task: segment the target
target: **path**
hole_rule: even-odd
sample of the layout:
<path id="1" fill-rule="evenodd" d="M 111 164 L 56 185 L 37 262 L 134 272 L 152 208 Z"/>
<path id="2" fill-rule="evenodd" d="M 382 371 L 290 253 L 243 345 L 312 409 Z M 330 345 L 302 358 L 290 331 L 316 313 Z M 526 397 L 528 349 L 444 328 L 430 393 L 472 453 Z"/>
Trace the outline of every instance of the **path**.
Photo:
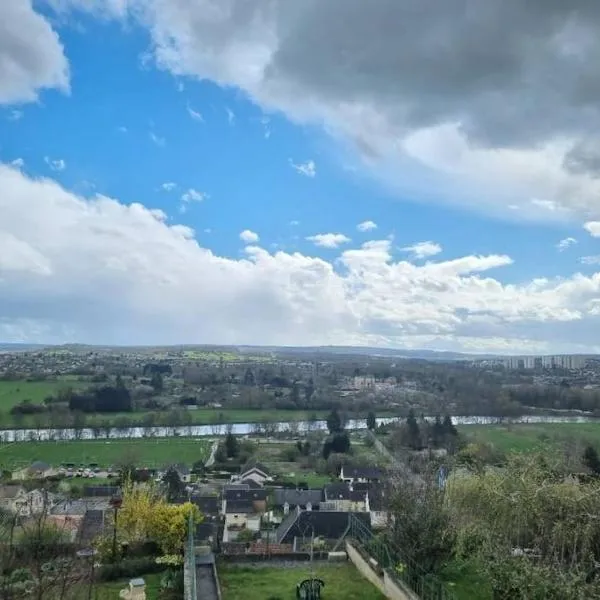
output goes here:
<path id="1" fill-rule="evenodd" d="M 219 440 L 215 440 L 212 445 L 210 454 L 205 464 L 205 467 L 211 467 L 215 462 L 215 456 L 218 449 L 219 444 Z"/>

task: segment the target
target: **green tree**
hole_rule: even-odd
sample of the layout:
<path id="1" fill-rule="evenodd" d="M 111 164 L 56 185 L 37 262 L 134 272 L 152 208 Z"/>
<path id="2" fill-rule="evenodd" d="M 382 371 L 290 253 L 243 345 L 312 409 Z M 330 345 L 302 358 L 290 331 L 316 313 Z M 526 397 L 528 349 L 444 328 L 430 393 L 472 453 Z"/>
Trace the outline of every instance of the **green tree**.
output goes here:
<path id="1" fill-rule="evenodd" d="M 600 475 L 600 458 L 596 449 L 593 446 L 589 445 L 585 449 L 583 455 L 583 461 L 586 467 L 596 476 Z"/>
<path id="2" fill-rule="evenodd" d="M 326 421 L 328 430 L 331 434 L 336 433 L 343 431 L 343 425 L 342 420 L 337 409 L 333 409 L 328 416 Z"/>
<path id="3" fill-rule="evenodd" d="M 374 412 L 370 411 L 367 416 L 366 423 L 369 430 L 373 430 L 375 429 L 377 424 L 376 421 L 376 416 Z"/>
<path id="4" fill-rule="evenodd" d="M 184 489 L 184 485 L 176 469 L 172 467 L 169 467 L 163 476 L 162 481 L 165 487 L 167 502 L 173 502 L 179 498 Z"/>
<path id="5" fill-rule="evenodd" d="M 225 448 L 226 454 L 228 458 L 234 458 L 238 456 L 240 451 L 239 443 L 237 439 L 230 430 L 227 434 L 225 438 Z"/>
<path id="6" fill-rule="evenodd" d="M 406 424 L 408 433 L 408 443 L 410 447 L 416 450 L 420 449 L 422 447 L 421 438 L 421 434 L 420 429 L 413 410 L 411 409 L 407 418 Z"/>
<path id="7" fill-rule="evenodd" d="M 164 390 L 164 385 L 163 378 L 160 372 L 154 372 L 151 379 L 150 384 L 154 388 L 155 393 L 160 393 Z"/>

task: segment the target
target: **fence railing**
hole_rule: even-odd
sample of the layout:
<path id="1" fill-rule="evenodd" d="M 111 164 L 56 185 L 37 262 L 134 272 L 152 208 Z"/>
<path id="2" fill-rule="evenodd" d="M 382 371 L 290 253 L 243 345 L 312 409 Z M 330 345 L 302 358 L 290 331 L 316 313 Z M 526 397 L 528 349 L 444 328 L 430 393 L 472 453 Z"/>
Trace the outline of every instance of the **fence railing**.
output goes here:
<path id="1" fill-rule="evenodd" d="M 389 542 L 376 535 L 361 521 L 352 515 L 349 515 L 349 536 L 367 561 L 372 557 L 377 563 L 378 567 L 385 571 L 388 576 L 393 580 L 399 581 L 410 589 L 423 600 L 456 600 L 455 595 L 437 578 L 424 572 L 422 568 L 408 557 L 398 548 Z"/>

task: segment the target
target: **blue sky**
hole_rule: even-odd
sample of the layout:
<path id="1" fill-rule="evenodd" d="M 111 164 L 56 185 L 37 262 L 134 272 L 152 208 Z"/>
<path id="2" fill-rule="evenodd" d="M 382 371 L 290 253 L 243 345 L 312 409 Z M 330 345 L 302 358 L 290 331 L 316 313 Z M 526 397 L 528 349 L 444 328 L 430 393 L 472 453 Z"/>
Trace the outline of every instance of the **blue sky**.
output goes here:
<path id="1" fill-rule="evenodd" d="M 396 89 L 386 57 L 335 38 L 335 30 L 316 39 L 320 58 L 313 59 L 305 23 L 347 10 L 348 23 L 362 9 L 329 1 L 322 16 L 311 2 L 301 20 L 277 2 L 276 15 L 251 2 L 257 14 L 245 13 L 236 0 L 227 0 L 228 13 L 211 1 L 114 0 L 91 4 L 84 0 L 22 1 L 2 9 L 4 21 L 20 31 L 0 44 L 0 58 L 13 65 L 0 80 L 0 157 L 6 179 L 5 220 L 0 217 L 1 285 L 23 286 L 0 303 L 0 337 L 6 341 L 129 343 L 346 343 L 502 352 L 597 351 L 589 330 L 598 324 L 599 303 L 600 207 L 597 175 L 579 166 L 593 157 L 583 131 L 557 120 L 553 131 L 543 119 L 526 140 L 515 124 L 529 114 L 515 105 L 499 124 L 488 117 L 493 108 L 443 89 L 422 89 L 420 80 Z M 41 229 L 57 232 L 84 217 L 90 217 L 89 231 L 77 233 L 90 245 L 81 272 L 98 274 L 81 287 L 66 256 L 78 261 L 78 239 L 45 239 Z M 189 272 L 181 281 L 166 275 L 165 302 L 149 308 L 135 304 L 146 295 L 146 272 L 135 269 L 151 261 L 161 273 Z M 102 286 L 123 286 L 107 272 L 126 255 L 133 256 L 121 302 L 100 297 Z M 200 261 L 208 249 L 222 281 L 210 283 Z M 68 203 L 56 201 L 56 188 L 67 194 L 80 216 L 63 212 Z M 153 257 L 152 236 L 167 236 L 160 260 Z M 228 299 L 222 316 L 211 318 L 219 292 Z M 155 220 L 143 241 L 137 218 Z M 49 302 L 42 308 L 27 295 L 44 292 Z M 456 106 L 451 114 L 440 109 L 446 95 Z M 336 69 L 340 46 L 345 48 L 347 65 Z M 189 251 L 187 267 L 169 262 Z M 174 297 L 186 297 L 185 320 Z M 91 294 L 95 311 L 80 310 Z M 381 33 L 393 52 L 407 51 L 396 46 Z M 114 258 L 99 259 L 104 247 Z M 129 206 L 121 221 L 112 217 Z M 443 68 L 428 62 L 420 68 Z"/>

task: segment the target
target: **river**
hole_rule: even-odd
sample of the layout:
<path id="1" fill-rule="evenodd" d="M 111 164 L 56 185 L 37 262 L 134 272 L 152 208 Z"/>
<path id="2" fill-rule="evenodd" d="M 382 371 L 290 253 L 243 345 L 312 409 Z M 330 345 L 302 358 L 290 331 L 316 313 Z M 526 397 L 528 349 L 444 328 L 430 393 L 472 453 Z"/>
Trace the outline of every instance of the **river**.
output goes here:
<path id="1" fill-rule="evenodd" d="M 8 429 L 0 430 L 0 442 L 7 442 L 90 439 L 127 439 L 180 437 L 205 437 L 223 435 L 231 428 L 232 434 L 245 435 L 259 432 L 260 425 L 256 423 L 230 424 L 194 425 L 167 427 L 162 426 L 144 427 L 104 428 L 95 431 L 90 428 L 76 429 L 71 428 L 51 429 Z M 479 416 L 461 416 L 451 417 L 455 425 L 511 423 L 579 423 L 594 422 L 600 424 L 600 419 L 586 416 L 558 416 L 535 415 L 509 418 L 503 418 Z M 282 422 L 270 424 L 269 431 L 274 433 L 278 431 L 292 430 L 300 432 L 326 429 L 326 420 L 316 421 Z M 353 430 L 366 428 L 366 420 L 354 419 L 347 422 L 346 427 Z M 394 418 L 378 418 L 378 424 L 385 424 L 398 420 Z"/>

